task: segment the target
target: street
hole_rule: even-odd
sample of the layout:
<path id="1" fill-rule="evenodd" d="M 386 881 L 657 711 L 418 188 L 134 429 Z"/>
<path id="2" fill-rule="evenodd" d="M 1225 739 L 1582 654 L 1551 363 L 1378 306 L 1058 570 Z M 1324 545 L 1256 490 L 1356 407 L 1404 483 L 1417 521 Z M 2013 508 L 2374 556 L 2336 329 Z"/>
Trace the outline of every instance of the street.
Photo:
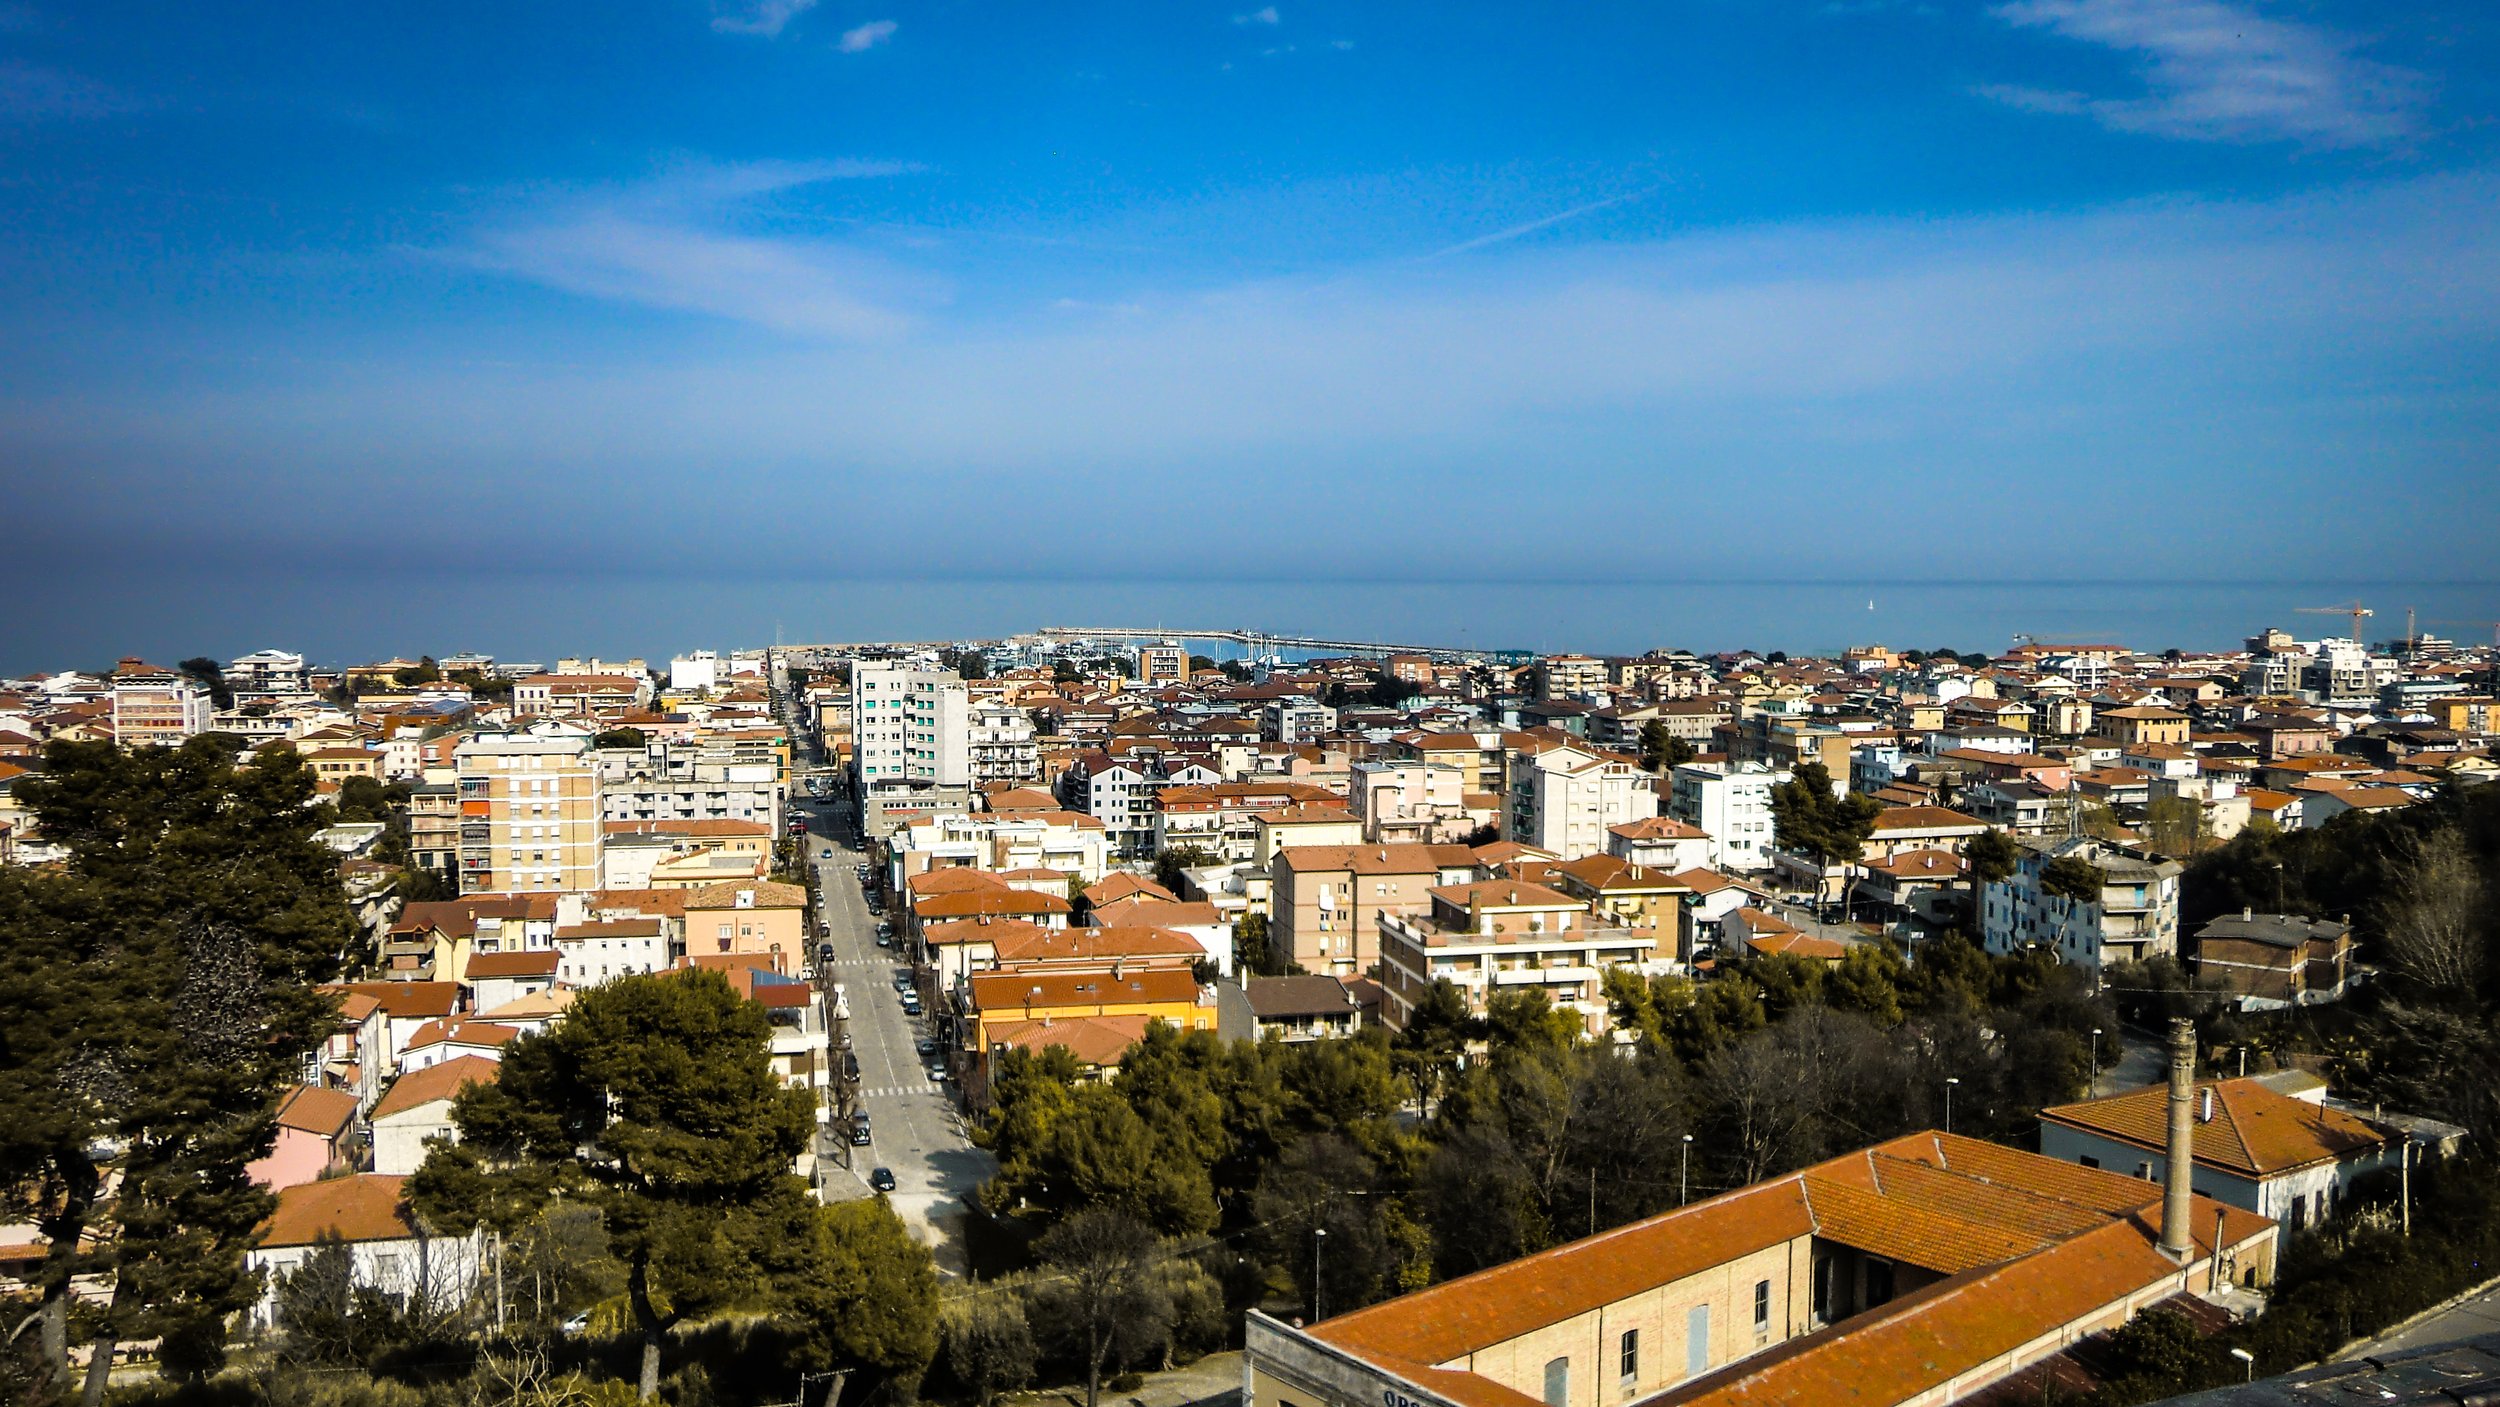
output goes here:
<path id="1" fill-rule="evenodd" d="M 830 941 L 835 961 L 819 965 L 819 983 L 842 985 L 850 1006 L 849 1034 L 859 1065 L 859 1106 L 868 1116 L 871 1144 L 850 1147 L 839 1124 L 825 1131 L 818 1151 L 819 1182 L 828 1201 L 872 1195 L 867 1179 L 878 1166 L 891 1170 L 897 1184 L 888 1197 L 912 1235 L 931 1246 L 942 1274 L 962 1274 L 964 1263 L 962 1222 L 968 1196 L 997 1169 L 993 1157 L 972 1145 L 949 1088 L 931 1080 L 917 1043 L 936 1034 L 928 1019 L 906 1016 L 893 980 L 908 969 L 894 951 L 875 946 L 876 917 L 867 909 L 855 871 L 863 855 L 835 839 L 851 827 L 838 800 L 818 801 L 802 785 L 793 786 L 792 811 L 808 820 L 805 854 L 818 873 L 819 917 L 830 924 Z"/>
<path id="2" fill-rule="evenodd" d="M 2485 1285 L 2469 1297 L 2404 1329 L 2337 1354 L 2339 1361 L 2348 1361 L 2449 1342 L 2453 1340 L 2500 1331 L 2500 1280 Z"/>

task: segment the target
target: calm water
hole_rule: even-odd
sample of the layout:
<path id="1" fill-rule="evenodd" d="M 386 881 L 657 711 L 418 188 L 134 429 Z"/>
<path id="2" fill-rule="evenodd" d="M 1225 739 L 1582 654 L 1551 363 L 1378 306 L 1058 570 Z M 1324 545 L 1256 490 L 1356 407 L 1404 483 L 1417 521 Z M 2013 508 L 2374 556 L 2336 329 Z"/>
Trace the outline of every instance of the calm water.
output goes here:
<path id="1" fill-rule="evenodd" d="M 1262 630 L 1423 645 L 1634 652 L 1660 646 L 1828 653 L 1854 643 L 2003 650 L 2019 632 L 2050 641 L 2119 643 L 2140 648 L 2224 649 L 2271 623 L 2304 637 L 2345 632 L 2345 618 L 2294 612 L 2357 598 L 2377 609 L 2372 639 L 2400 635 L 2407 606 L 2416 607 L 2430 632 L 2487 641 L 2490 631 L 2428 622 L 2500 618 L 2500 583 L 2354 582 L 1667 582 L 1593 585 L 1257 581 L 877 580 L 514 575 L 380 569 L 367 573 L 284 573 L 167 583 L 53 576 L 17 585 L 0 620 L 0 672 L 95 667 L 127 653 L 167 662 L 205 653 L 222 659 L 267 645 L 300 650 L 322 663 L 477 649 L 508 659 L 552 659 L 560 653 L 663 656 L 693 648 L 816 642 L 995 637 L 1050 625 Z"/>

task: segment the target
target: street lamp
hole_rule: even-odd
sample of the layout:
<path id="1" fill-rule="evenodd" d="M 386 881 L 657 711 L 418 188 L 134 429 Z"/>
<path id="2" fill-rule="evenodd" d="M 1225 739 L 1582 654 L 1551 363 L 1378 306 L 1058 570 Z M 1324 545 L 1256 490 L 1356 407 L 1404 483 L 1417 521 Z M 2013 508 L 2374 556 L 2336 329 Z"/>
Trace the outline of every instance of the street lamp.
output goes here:
<path id="1" fill-rule="evenodd" d="M 1327 1233 L 1325 1227 L 1314 1227 L 1313 1320 L 1314 1325 L 1321 1321 L 1323 1300 L 1322 1273 L 1322 1254 Z"/>
<path id="2" fill-rule="evenodd" d="M 1679 1206 L 1685 1205 L 1688 1201 L 1689 1187 L 1689 1162 L 1693 1136 L 1687 1133 L 1681 1136 L 1682 1147 L 1679 1180 Z"/>
<path id="3" fill-rule="evenodd" d="M 2245 1366 L 2245 1374 L 2244 1381 L 2253 1383 L 2254 1361 L 2253 1354 L 2244 1349 L 2235 1347 L 2228 1350 L 2231 1356 L 2243 1362 Z"/>
<path id="4" fill-rule="evenodd" d="M 2097 1088 L 2098 1068 L 2097 1050 L 2099 1041 L 2103 1033 L 2102 1028 L 2091 1028 L 2091 1060 L 2087 1089 Z"/>
<path id="5" fill-rule="evenodd" d="M 1945 1088 L 1944 1105 L 1944 1131 L 1949 1135 L 1952 1131 L 1952 1101 L 1953 1089 L 1961 1082 L 1957 1077 L 1946 1077 L 1943 1082 Z"/>

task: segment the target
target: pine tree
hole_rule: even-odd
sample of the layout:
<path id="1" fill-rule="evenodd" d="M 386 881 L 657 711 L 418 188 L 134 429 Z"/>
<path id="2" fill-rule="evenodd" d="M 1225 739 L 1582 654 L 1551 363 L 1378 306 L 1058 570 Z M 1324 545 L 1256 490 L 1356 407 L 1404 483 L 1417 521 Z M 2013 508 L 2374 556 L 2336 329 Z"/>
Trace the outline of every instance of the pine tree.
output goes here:
<path id="1" fill-rule="evenodd" d="M 244 1260 L 250 1234 L 273 1203 L 243 1172 L 274 1143 L 276 1102 L 298 1075 L 298 1057 L 326 1035 L 336 1006 L 316 985 L 334 975 L 354 929 L 331 853 L 312 839 L 321 819 L 309 770 L 287 749 L 272 750 L 240 770 L 226 745 L 206 737 L 172 749 L 55 742 L 42 775 L 19 785 L 47 837 L 69 852 L 61 873 L 13 880 L 0 901 L 0 976 L 12 1015 L 0 1052 L 0 1184 L 34 1205 L 49 1250 L 40 1278 L 43 1354 L 66 1376 L 66 1310 L 71 1276 L 94 1275 L 114 1285 L 101 1314 L 84 1400 L 99 1403 L 115 1346 L 128 1338 L 163 1337 L 168 1369 L 193 1376 L 218 1366 L 224 1320 L 250 1298 Z M 120 1150 L 101 1166 L 90 1149 Z"/>
<path id="2" fill-rule="evenodd" d="M 452 1111 L 462 1141 L 435 1149 L 411 1183 L 411 1201 L 435 1224 L 462 1231 L 483 1223 L 509 1235 L 559 1191 L 601 1210 L 612 1254 L 625 1268 L 627 1297 L 642 1346 L 640 1394 L 656 1395 L 666 1334 L 682 1319 L 779 1298 L 813 1239 L 811 1194 L 789 1169 L 814 1132 L 807 1093 L 782 1086 L 770 1065 L 768 1019 L 715 972 L 697 971 L 620 978 L 583 993 L 558 1027 L 509 1046 L 497 1081 L 464 1089 Z"/>

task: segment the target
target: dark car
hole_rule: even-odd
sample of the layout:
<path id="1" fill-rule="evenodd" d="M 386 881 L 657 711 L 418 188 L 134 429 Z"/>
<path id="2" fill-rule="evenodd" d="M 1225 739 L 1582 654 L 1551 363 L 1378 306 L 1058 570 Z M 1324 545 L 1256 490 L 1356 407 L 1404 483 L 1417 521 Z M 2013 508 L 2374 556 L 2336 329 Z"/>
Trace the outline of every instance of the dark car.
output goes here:
<path id="1" fill-rule="evenodd" d="M 863 1114 L 855 1120 L 849 1136 L 850 1143 L 854 1146 L 868 1146 L 871 1142 L 871 1133 L 868 1119 Z"/>
<path id="2" fill-rule="evenodd" d="M 937 1043 L 932 1039 L 924 1038 L 917 1042 L 917 1051 L 923 1057 L 933 1057 L 937 1052 Z"/>
<path id="3" fill-rule="evenodd" d="M 875 945 L 882 949 L 890 949 L 892 945 L 892 940 L 889 934 L 880 931 L 875 938 Z"/>
<path id="4" fill-rule="evenodd" d="M 881 1192 L 893 1192 L 897 1185 L 896 1179 L 890 1168 L 878 1167 L 873 1170 L 869 1177 L 869 1185 L 875 1190 Z"/>
<path id="5" fill-rule="evenodd" d="M 835 947 L 829 942 L 819 944 L 818 953 L 820 963 L 830 964 L 835 958 Z"/>

